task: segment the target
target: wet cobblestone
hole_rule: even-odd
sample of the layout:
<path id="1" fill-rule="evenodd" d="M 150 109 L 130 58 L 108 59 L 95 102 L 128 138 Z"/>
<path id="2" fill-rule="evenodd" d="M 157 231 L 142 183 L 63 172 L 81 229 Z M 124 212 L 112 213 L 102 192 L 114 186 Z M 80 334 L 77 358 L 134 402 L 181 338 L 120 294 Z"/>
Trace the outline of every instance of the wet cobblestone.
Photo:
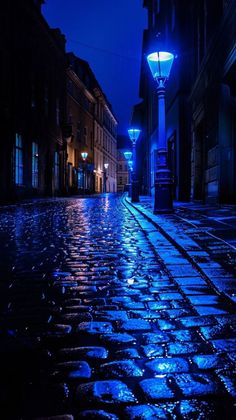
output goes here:
<path id="1" fill-rule="evenodd" d="M 196 246 L 193 240 L 188 242 L 183 233 L 182 240 L 196 258 L 202 258 L 202 274 L 147 220 L 125 207 L 119 197 L 107 196 L 90 199 L 61 199 L 1 209 L 0 218 L 1 252 L 4 257 L 1 261 L 0 306 L 1 310 L 0 345 L 2 375 L 0 379 L 0 416 L 6 420 L 53 419 L 57 420 L 98 419 L 198 419 L 234 418 L 236 399 L 235 371 L 236 353 L 236 319 L 234 306 L 214 286 L 204 275 L 215 271 L 219 283 L 222 279 L 219 267 L 210 264 L 200 246 Z M 227 290 L 234 288 L 233 279 L 231 275 L 227 279 Z"/>

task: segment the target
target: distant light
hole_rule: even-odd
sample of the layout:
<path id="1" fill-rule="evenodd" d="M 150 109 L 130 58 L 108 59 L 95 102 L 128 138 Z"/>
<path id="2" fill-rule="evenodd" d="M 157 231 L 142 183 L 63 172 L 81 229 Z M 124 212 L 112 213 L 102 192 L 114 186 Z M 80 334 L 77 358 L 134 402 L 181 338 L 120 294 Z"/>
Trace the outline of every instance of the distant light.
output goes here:
<path id="1" fill-rule="evenodd" d="M 128 165 L 131 171 L 133 170 L 133 160 L 129 160 L 128 163 Z"/>
<path id="2" fill-rule="evenodd" d="M 85 161 L 88 155 L 88 153 L 86 152 L 81 152 L 81 156 L 84 161 Z"/>
<path id="3" fill-rule="evenodd" d="M 156 52 L 152 53 L 147 56 L 147 59 L 152 75 L 154 79 L 162 78 L 167 79 L 169 76 L 174 58 L 173 54 L 169 52 L 165 52 L 159 51 L 161 52 Z"/>
<path id="4" fill-rule="evenodd" d="M 129 151 L 125 151 L 124 153 L 125 159 L 129 161 L 130 159 L 131 161 L 132 154 L 133 153 Z"/>
<path id="5" fill-rule="evenodd" d="M 109 163 L 105 163 L 104 166 L 105 169 L 108 169 Z"/>
<path id="6" fill-rule="evenodd" d="M 137 142 L 136 141 L 138 138 L 141 132 L 141 130 L 136 128 L 130 128 L 129 130 L 128 128 L 128 133 L 131 141 L 133 142 Z"/>

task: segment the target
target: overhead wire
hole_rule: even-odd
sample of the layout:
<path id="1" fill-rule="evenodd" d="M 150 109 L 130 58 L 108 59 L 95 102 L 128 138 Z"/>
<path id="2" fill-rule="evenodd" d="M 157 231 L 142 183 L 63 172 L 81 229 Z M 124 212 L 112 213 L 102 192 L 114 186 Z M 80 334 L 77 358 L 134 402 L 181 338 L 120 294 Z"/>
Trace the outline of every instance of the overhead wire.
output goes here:
<path id="1" fill-rule="evenodd" d="M 140 58 L 132 56 L 127 56 L 105 49 L 98 47 L 93 46 L 89 44 L 83 43 L 79 41 L 72 39 L 68 37 L 67 40 L 78 45 L 84 46 L 84 47 L 98 51 L 99 51 L 106 54 L 115 56 L 123 59 L 135 61 L 139 61 L 140 63 Z"/>

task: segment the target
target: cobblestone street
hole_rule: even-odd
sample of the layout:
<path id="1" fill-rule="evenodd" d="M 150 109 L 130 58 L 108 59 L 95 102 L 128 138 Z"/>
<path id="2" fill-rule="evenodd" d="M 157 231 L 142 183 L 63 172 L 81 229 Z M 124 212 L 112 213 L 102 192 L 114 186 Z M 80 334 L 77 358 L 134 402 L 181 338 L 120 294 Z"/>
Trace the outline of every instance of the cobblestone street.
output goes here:
<path id="1" fill-rule="evenodd" d="M 235 372 L 236 342 L 235 266 L 232 262 L 233 255 L 225 247 L 225 264 L 221 265 L 203 245 L 193 229 L 177 223 L 172 217 L 158 216 L 152 219 L 145 205 L 132 206 L 123 196 L 106 194 L 98 197 L 45 200 L 0 208 L 0 267 L 1 271 L 0 294 L 1 319 L 0 336 L 1 367 L 0 386 L 0 417 L 5 420 L 27 420 L 52 417 L 56 420 L 89 419 L 212 419 L 235 418 L 236 390 Z"/>

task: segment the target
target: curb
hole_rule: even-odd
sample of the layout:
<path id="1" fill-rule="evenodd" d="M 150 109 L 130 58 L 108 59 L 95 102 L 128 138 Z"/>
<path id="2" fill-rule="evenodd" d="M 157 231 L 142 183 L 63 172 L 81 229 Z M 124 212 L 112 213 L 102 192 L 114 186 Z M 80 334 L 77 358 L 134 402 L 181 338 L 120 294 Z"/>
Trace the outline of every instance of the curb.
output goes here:
<path id="1" fill-rule="evenodd" d="M 174 239 L 158 222 L 159 216 L 153 214 L 148 210 L 144 209 L 141 204 L 139 205 L 132 203 L 130 199 L 126 196 L 122 198 L 123 204 L 127 206 L 127 205 L 131 207 L 137 211 L 151 223 L 156 227 L 163 236 L 166 239 L 179 251 L 182 256 L 188 260 L 191 264 L 208 283 L 214 289 L 216 293 L 220 295 L 225 299 L 226 299 L 230 306 L 236 307 L 236 301 L 228 294 L 224 290 L 220 290 L 220 288 L 216 286 L 214 282 L 207 274 L 204 270 L 191 256 L 181 243 Z M 204 250 L 200 246 L 185 234 L 184 235 L 185 237 L 190 239 L 191 242 L 194 243 L 199 250 Z M 218 264 L 220 268 L 226 272 L 223 267 Z"/>

